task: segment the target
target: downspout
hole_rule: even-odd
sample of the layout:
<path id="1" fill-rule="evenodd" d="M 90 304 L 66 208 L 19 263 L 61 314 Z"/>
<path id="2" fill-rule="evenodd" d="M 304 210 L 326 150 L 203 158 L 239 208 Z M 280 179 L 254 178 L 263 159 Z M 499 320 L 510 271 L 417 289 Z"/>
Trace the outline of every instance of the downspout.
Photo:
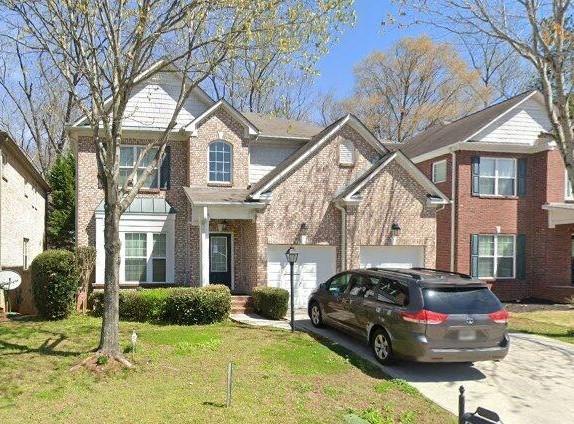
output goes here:
<path id="1" fill-rule="evenodd" d="M 346 209 L 338 204 L 335 204 L 335 207 L 341 211 L 341 250 L 340 261 L 341 271 L 345 271 L 347 267 L 346 264 L 347 250 L 346 227 Z"/>
<path id="2" fill-rule="evenodd" d="M 450 271 L 453 272 L 455 271 L 455 224 L 456 192 L 456 155 L 455 151 L 451 151 L 451 210 L 450 247 Z"/>
<path id="3" fill-rule="evenodd" d="M 1 241 L 2 235 L 2 198 L 3 176 L 3 152 L 1 149 L 1 143 L 0 146 L 0 272 L 2 269 L 2 239 Z M 0 305 L 3 309 L 4 305 Z"/>

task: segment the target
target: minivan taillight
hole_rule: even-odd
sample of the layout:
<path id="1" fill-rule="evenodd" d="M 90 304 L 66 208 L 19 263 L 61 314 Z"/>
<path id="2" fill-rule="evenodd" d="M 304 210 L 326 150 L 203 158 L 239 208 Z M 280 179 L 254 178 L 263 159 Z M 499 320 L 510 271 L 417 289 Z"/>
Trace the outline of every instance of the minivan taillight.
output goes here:
<path id="1" fill-rule="evenodd" d="M 433 325 L 440 324 L 444 322 L 448 319 L 448 314 L 440 313 L 422 309 L 424 310 L 413 312 L 400 312 L 403 320 L 416 323 Z"/>
<path id="2" fill-rule="evenodd" d="M 509 314 L 505 309 L 501 309 L 501 310 L 491 313 L 487 314 L 493 322 L 501 324 L 506 324 L 508 321 Z"/>

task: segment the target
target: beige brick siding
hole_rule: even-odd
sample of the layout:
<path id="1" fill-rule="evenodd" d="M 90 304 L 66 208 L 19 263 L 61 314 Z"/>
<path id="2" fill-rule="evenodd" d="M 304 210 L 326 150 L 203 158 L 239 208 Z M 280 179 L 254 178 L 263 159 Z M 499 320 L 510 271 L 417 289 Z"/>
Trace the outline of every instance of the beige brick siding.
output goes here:
<path id="1" fill-rule="evenodd" d="M 254 286 L 266 284 L 266 244 L 288 244 L 297 242 L 302 222 L 308 225 L 308 243 L 329 245 L 337 247 L 337 269 L 340 262 L 340 211 L 333 206 L 332 200 L 339 191 L 366 169 L 380 156 L 375 149 L 350 127 L 345 127 L 292 173 L 275 187 L 272 200 L 265 210 L 254 220 L 211 220 L 210 232 L 222 230 L 233 234 L 233 257 L 234 291 L 249 292 Z M 164 196 L 177 211 L 175 248 L 176 282 L 183 284 L 199 285 L 200 266 L 199 243 L 199 227 L 191 224 L 191 208 L 181 186 L 208 186 L 208 143 L 221 138 L 233 146 L 233 188 L 247 188 L 249 167 L 248 141 L 244 135 L 244 128 L 221 109 L 198 126 L 198 133 L 188 141 L 172 141 L 171 190 L 144 194 L 148 196 Z M 396 165 L 391 165 L 367 185 L 363 192 L 364 199 L 360 206 L 350 211 L 348 235 L 349 265 L 358 263 L 358 249 L 360 245 L 387 245 L 390 225 L 395 220 L 403 227 L 399 244 L 424 246 L 428 266 L 434 265 L 435 255 L 435 212 L 425 206 L 426 194 L 403 169 Z M 79 138 L 78 143 L 78 244 L 94 244 L 94 210 L 102 199 L 102 191 L 97 188 L 97 170 L 93 146 L 90 138 Z M 344 139 L 351 139 L 356 147 L 354 167 L 339 166 L 339 143 Z M 127 143 L 141 143 L 143 140 L 126 140 Z"/>
<path id="2" fill-rule="evenodd" d="M 2 160 L 2 174 L 0 178 L 1 190 L 0 209 L 1 219 L 1 238 L 0 255 L 2 267 L 22 267 L 24 258 L 23 252 L 24 244 L 24 238 L 28 239 L 28 267 L 36 256 L 44 250 L 46 205 L 47 195 L 44 189 L 38 184 L 30 171 L 24 167 L 17 157 L 8 149 L 3 148 L 1 152 Z"/>
<path id="3" fill-rule="evenodd" d="M 340 241 L 341 215 L 331 202 L 337 193 L 378 158 L 377 152 L 354 131 L 347 126 L 333 138 L 294 172 L 284 179 L 273 191 L 272 201 L 264 212 L 257 217 L 257 285 L 264 285 L 266 280 L 266 244 L 290 244 L 297 242 L 302 222 L 308 225 L 308 244 L 336 246 L 337 255 L 337 269 L 340 269 Z M 389 245 L 388 236 L 392 222 L 396 220 L 401 226 L 402 230 L 398 245 L 424 245 L 427 266 L 435 266 L 435 210 L 426 206 L 426 193 L 400 166 L 392 164 L 366 185 L 363 193 L 364 199 L 358 207 L 351 208 L 348 218 L 347 240 L 348 252 L 348 267 L 359 266 L 359 245 Z M 338 166 L 338 148 L 341 136 L 353 141 L 356 148 L 356 164 L 353 168 Z"/>

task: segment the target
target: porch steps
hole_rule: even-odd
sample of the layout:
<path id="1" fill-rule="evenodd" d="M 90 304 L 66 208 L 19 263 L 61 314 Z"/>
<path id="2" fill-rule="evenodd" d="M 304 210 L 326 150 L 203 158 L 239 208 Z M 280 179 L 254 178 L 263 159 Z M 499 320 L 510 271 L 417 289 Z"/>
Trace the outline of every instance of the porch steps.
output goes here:
<path id="1" fill-rule="evenodd" d="M 250 313 L 254 312 L 253 305 L 253 300 L 252 296 L 246 295 L 232 295 L 231 306 L 231 314 L 244 313 Z"/>

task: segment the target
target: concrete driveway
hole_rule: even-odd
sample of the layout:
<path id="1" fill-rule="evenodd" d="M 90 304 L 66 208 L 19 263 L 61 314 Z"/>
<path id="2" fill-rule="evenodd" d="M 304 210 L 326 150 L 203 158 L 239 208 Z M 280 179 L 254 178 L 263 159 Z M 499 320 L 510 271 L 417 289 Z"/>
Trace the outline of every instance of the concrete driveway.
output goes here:
<path id="1" fill-rule="evenodd" d="M 458 386 L 464 385 L 466 392 L 466 409 L 474 411 L 478 405 L 496 411 L 505 424 L 561 424 L 574 422 L 574 346 L 543 337 L 523 334 L 511 334 L 511 349 L 509 355 L 502 362 L 480 362 L 472 366 L 457 364 L 428 364 L 404 362 L 400 366 L 380 367 L 390 376 L 408 381 L 427 397 L 446 409 L 456 414 L 458 405 Z M 334 342 L 377 364 L 368 346 L 338 331 L 329 328 L 315 329 L 308 320 L 299 315 L 298 328 L 317 334 Z"/>

